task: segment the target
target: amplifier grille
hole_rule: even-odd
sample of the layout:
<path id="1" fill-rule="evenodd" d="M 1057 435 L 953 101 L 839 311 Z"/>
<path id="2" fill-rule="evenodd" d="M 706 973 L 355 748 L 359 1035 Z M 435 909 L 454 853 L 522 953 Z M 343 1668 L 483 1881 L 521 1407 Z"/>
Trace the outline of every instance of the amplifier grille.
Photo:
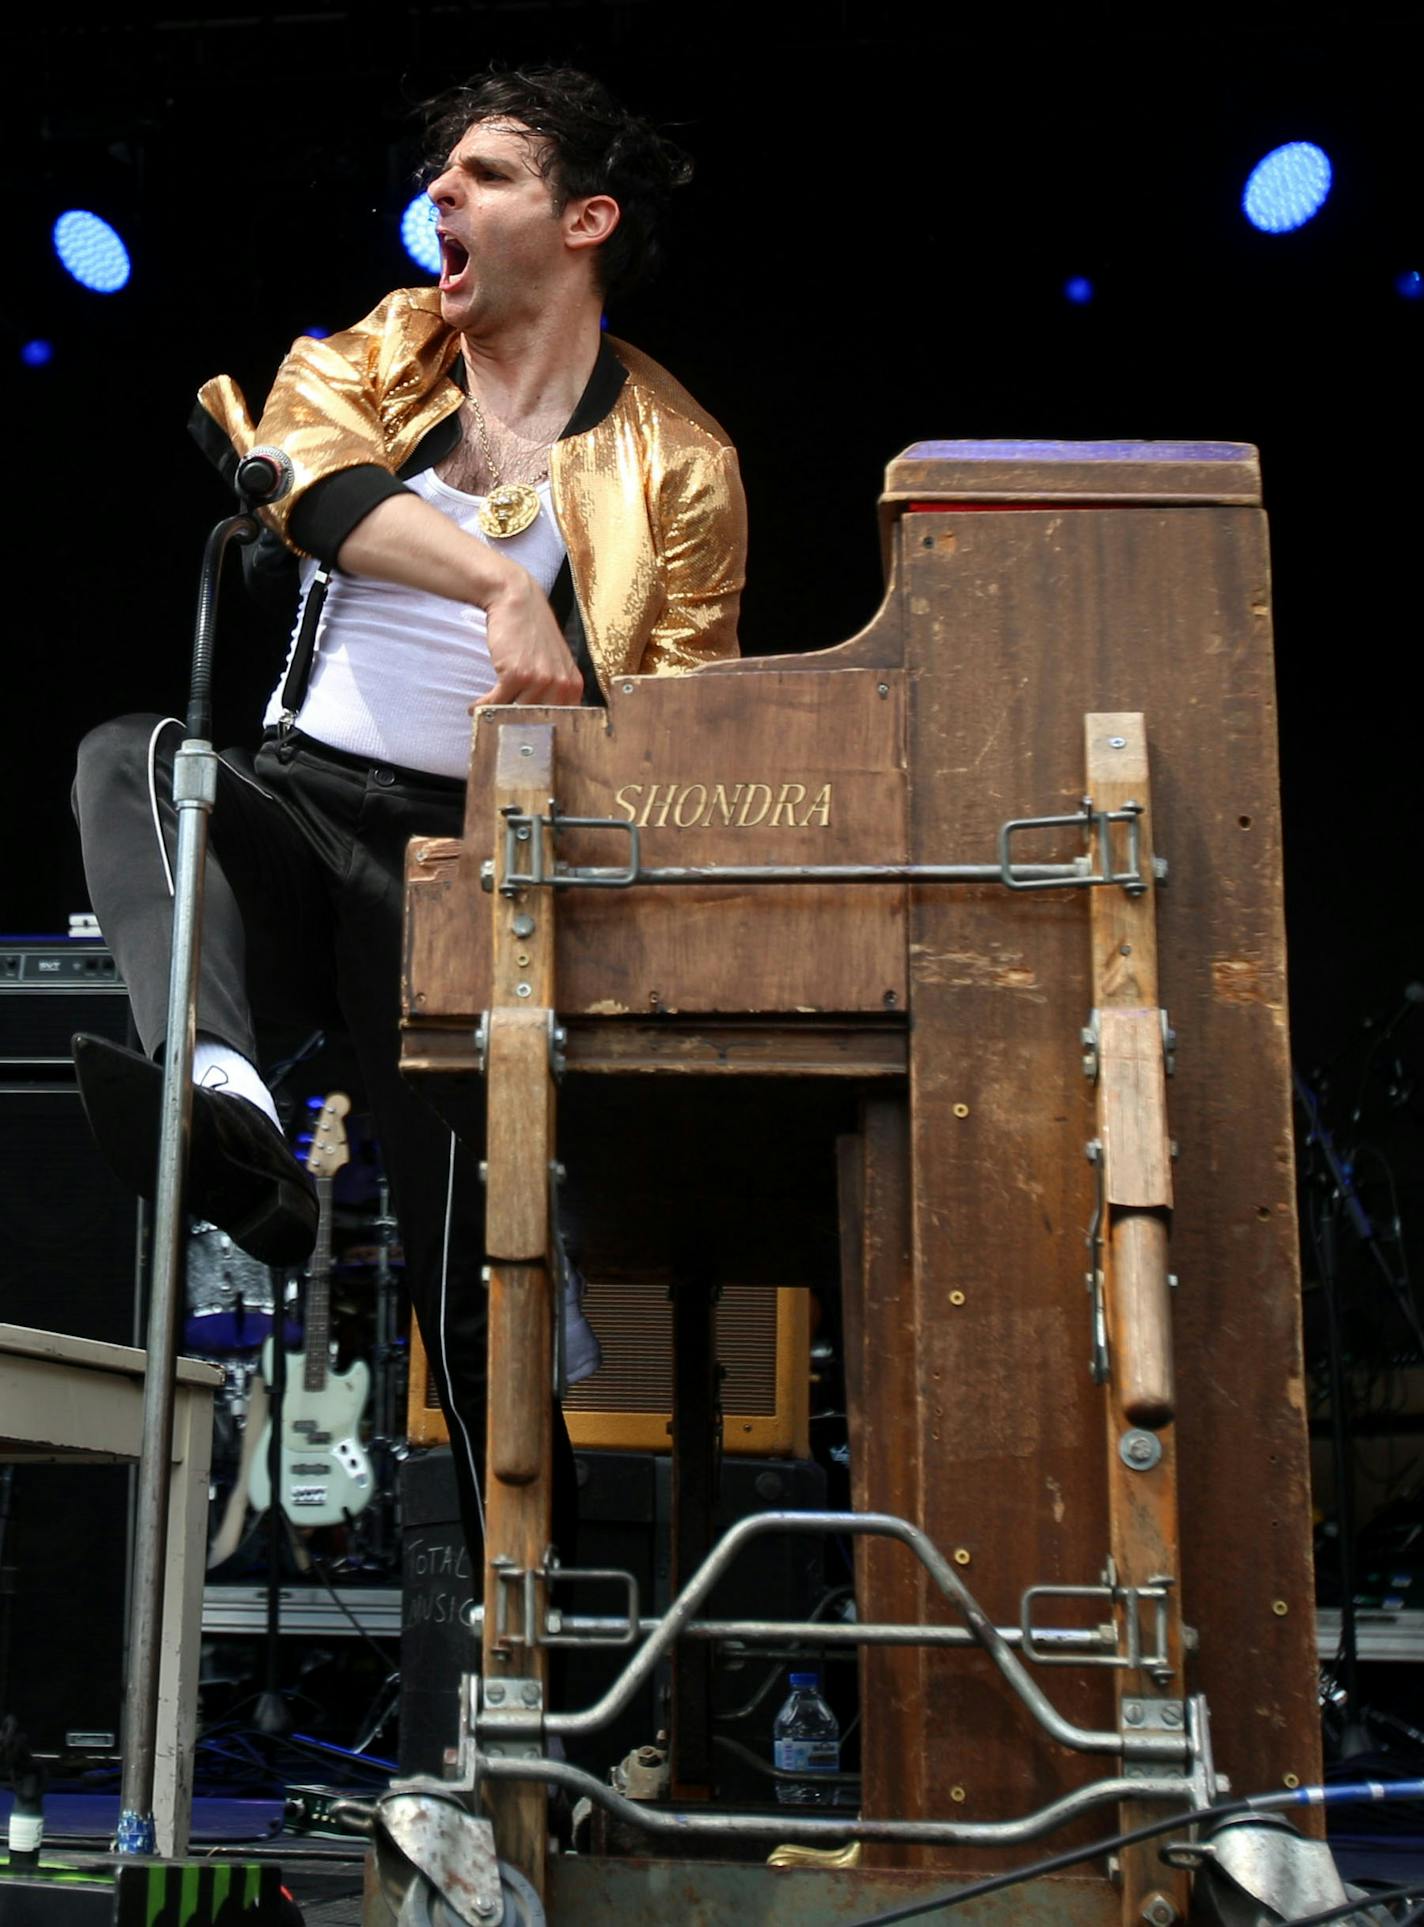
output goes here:
<path id="1" fill-rule="evenodd" d="M 666 1451 L 672 1400 L 672 1312 L 666 1275 L 589 1278 L 584 1307 L 603 1349 L 600 1370 L 568 1391 L 563 1407 L 575 1447 Z M 806 1292 L 797 1288 L 725 1287 L 715 1313 L 717 1354 L 724 1371 L 721 1393 L 725 1451 L 773 1456 L 808 1457 L 809 1357 L 809 1311 Z M 412 1334 L 408 1429 L 412 1445 L 449 1442 L 436 1389 L 418 1333 Z"/>

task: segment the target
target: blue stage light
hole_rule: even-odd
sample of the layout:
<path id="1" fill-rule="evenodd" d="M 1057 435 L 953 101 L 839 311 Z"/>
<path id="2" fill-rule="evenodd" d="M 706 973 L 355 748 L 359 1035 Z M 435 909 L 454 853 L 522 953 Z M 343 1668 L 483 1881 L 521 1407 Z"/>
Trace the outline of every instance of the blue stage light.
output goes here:
<path id="1" fill-rule="evenodd" d="M 1081 305 L 1090 302 L 1094 295 L 1093 283 L 1086 276 L 1078 275 L 1069 278 L 1064 284 L 1063 293 L 1070 302 Z"/>
<path id="2" fill-rule="evenodd" d="M 1424 276 L 1417 270 L 1402 272 L 1396 279 L 1396 290 L 1404 299 L 1417 300 L 1424 296 Z"/>
<path id="3" fill-rule="evenodd" d="M 25 366 L 38 367 L 47 365 L 54 357 L 53 343 L 42 339 L 34 339 L 24 343 L 20 351 L 20 357 Z"/>
<path id="4" fill-rule="evenodd" d="M 1329 194 L 1333 178 L 1331 164 L 1323 149 L 1311 142 L 1295 141 L 1272 150 L 1253 168 L 1245 187 L 1242 204 L 1246 216 L 1257 229 L 1272 234 L 1290 232 L 1304 225 L 1322 208 Z"/>
<path id="5" fill-rule="evenodd" d="M 401 224 L 401 239 L 410 258 L 427 273 L 439 275 L 441 267 L 441 252 L 435 230 L 436 208 L 428 195 L 422 192 L 410 202 L 403 214 Z"/>
<path id="6" fill-rule="evenodd" d="M 70 275 L 91 291 L 107 294 L 116 293 L 126 286 L 130 277 L 130 259 L 124 243 L 115 229 L 95 213 L 82 210 L 68 210 L 59 216 L 53 226 L 53 242 L 57 256 Z"/>

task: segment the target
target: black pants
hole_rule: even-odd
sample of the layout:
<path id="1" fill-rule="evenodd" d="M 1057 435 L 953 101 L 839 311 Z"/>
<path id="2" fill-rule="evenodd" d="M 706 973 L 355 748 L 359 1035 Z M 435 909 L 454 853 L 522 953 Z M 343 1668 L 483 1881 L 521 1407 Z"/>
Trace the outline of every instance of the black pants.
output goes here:
<path id="1" fill-rule="evenodd" d="M 345 1028 L 353 1040 L 391 1183 L 406 1259 L 406 1280 L 449 1426 L 472 1567 L 480 1562 L 486 1366 L 486 1294 L 483 1285 L 483 1200 L 473 1159 L 398 1072 L 404 849 L 413 835 L 459 835 L 463 823 L 463 783 L 365 762 L 298 737 L 264 743 L 255 754 L 222 752 L 206 870 L 197 1027 L 256 1060 L 255 1019 Z M 138 1034 L 150 1055 L 161 1050 L 166 1015 L 176 814 L 172 804 L 172 758 L 184 734 L 178 721 L 139 714 L 100 726 L 82 743 L 74 795 L 92 904 L 129 989 Z M 555 1415 L 555 1543 L 572 1559 L 573 1458 L 561 1415 Z"/>

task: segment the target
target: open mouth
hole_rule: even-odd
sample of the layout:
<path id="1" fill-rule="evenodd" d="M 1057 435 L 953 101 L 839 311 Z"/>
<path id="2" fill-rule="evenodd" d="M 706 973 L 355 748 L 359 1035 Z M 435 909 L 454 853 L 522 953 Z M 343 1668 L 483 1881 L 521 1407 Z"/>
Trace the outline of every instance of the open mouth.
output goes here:
<path id="1" fill-rule="evenodd" d="M 460 279 L 469 263 L 469 251 L 449 233 L 442 231 L 439 236 L 441 252 L 442 270 L 439 285 L 442 289 L 453 287 Z"/>

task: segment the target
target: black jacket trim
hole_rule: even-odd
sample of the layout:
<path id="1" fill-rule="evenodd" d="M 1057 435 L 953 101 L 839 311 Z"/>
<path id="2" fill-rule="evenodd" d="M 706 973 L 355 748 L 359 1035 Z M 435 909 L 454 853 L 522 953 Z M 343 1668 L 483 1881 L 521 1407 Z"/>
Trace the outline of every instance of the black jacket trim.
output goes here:
<path id="1" fill-rule="evenodd" d="M 351 531 L 381 502 L 405 491 L 401 482 L 387 470 L 375 464 L 364 464 L 341 470 L 314 483 L 293 507 L 288 524 L 291 539 L 298 547 L 322 561 L 332 564 Z"/>

